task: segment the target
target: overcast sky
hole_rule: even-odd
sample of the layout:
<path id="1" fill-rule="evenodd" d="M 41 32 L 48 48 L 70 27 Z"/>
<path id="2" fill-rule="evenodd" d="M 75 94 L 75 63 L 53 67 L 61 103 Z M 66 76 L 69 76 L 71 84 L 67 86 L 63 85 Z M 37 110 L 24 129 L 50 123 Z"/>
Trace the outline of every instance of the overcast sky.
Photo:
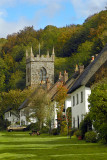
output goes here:
<path id="1" fill-rule="evenodd" d="M 82 24 L 87 17 L 102 10 L 105 10 L 105 6 L 107 6 L 107 0 L 0 0 L 0 38 L 4 37 L 5 39 L 8 34 L 11 34 L 23 29 L 26 26 L 34 26 L 34 29 L 39 30 L 37 29 L 43 28 L 48 25 L 53 25 L 58 27 L 62 27 L 71 24 Z"/>

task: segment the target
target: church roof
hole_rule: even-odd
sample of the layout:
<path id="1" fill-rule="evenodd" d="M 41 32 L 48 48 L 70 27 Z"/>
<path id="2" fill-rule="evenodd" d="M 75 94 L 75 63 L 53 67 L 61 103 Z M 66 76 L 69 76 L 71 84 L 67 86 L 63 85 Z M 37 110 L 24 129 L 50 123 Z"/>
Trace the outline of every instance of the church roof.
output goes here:
<path id="1" fill-rule="evenodd" d="M 91 82 L 93 75 L 94 77 L 95 73 L 102 67 L 102 65 L 106 64 L 105 65 L 107 69 L 107 44 L 103 49 L 98 55 L 93 62 L 90 63 L 78 77 L 75 81 L 73 85 L 71 87 L 68 92 L 68 94 L 72 93 L 72 92 L 81 86 L 85 85 L 86 87 L 89 83 L 90 80 Z"/>

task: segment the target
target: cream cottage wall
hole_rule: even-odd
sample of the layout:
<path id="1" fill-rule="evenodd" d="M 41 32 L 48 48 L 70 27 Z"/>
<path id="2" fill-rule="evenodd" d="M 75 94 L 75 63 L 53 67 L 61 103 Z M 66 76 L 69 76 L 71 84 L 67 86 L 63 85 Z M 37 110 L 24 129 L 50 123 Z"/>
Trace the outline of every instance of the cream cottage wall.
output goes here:
<path id="1" fill-rule="evenodd" d="M 73 92 L 72 91 L 71 98 L 72 116 L 72 127 L 79 128 L 79 125 L 80 123 L 83 119 L 85 114 L 88 113 L 89 109 L 88 111 L 88 104 L 89 106 L 88 99 L 88 98 L 91 93 L 91 89 L 87 87 L 83 86 L 80 87 L 76 90 Z"/>

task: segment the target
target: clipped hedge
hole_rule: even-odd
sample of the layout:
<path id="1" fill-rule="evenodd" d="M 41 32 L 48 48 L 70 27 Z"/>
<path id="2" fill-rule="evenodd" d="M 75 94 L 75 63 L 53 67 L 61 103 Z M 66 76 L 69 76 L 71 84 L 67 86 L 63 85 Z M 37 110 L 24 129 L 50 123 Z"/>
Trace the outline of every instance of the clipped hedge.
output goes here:
<path id="1" fill-rule="evenodd" d="M 85 138 L 86 142 L 92 142 L 93 143 L 97 141 L 97 133 L 93 131 L 90 131 L 85 133 Z"/>

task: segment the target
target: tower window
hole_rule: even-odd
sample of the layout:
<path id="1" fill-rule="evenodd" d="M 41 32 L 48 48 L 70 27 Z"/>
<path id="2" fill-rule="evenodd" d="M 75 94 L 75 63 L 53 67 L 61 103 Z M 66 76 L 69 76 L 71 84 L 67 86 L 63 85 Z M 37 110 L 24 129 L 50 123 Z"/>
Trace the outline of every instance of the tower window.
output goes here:
<path id="1" fill-rule="evenodd" d="M 75 117 L 73 117 L 73 128 L 75 128 Z"/>
<path id="2" fill-rule="evenodd" d="M 43 81 L 41 80 L 46 81 L 46 73 L 47 75 L 46 70 L 47 69 L 43 68 L 40 70 L 40 80 Z"/>

